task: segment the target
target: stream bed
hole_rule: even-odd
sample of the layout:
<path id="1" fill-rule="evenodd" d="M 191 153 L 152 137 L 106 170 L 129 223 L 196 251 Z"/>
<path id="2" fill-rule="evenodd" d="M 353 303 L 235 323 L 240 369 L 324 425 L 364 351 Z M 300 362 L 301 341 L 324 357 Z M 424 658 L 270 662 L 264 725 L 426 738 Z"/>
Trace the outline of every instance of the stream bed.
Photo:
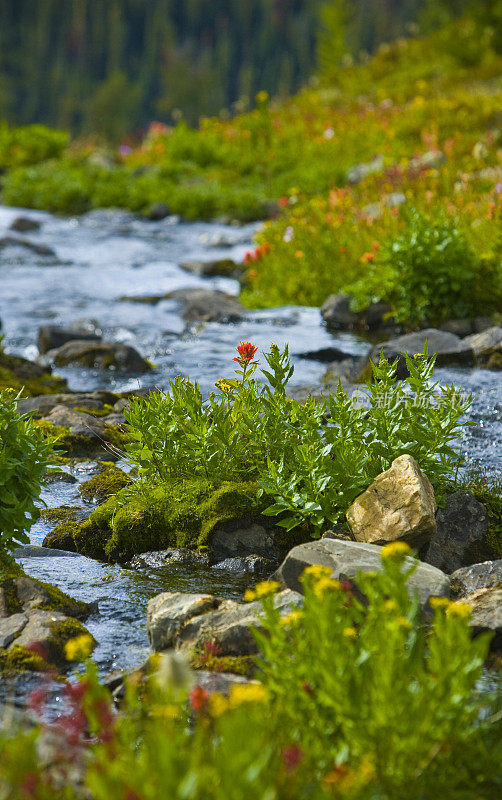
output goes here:
<path id="1" fill-rule="evenodd" d="M 95 211 L 77 218 L 61 218 L 40 212 L 0 207 L 0 237 L 10 235 L 9 226 L 20 215 L 39 221 L 41 230 L 15 237 L 52 248 L 57 256 L 42 256 L 17 245 L 0 248 L 0 317 L 5 350 L 34 360 L 38 355 L 36 340 L 41 325 L 71 325 L 78 321 L 97 327 L 105 340 L 128 343 L 157 366 L 154 372 L 138 377 L 76 367 L 56 369 L 74 391 L 91 391 L 100 387 L 119 392 L 148 386 L 166 388 L 169 379 L 181 373 L 199 381 L 202 391 L 207 392 L 219 377 L 232 375 L 234 349 L 240 340 L 249 340 L 266 350 L 272 341 L 282 346 L 288 342 L 295 366 L 292 386 L 318 385 L 327 365 L 298 355 L 335 345 L 349 355 L 363 355 L 370 345 L 354 334 L 331 335 L 324 326 L 318 308 L 286 307 L 248 313 L 243 321 L 230 324 L 210 323 L 186 329 L 177 302 L 167 299 L 154 305 L 122 301 L 124 295 L 156 295 L 187 287 L 216 288 L 237 296 L 240 284 L 228 278 L 201 279 L 179 268 L 179 261 L 229 258 L 239 262 L 250 247 L 256 224 L 240 227 L 215 223 L 185 223 L 174 217 L 153 223 L 120 211 Z M 197 564 L 176 562 L 162 568 L 126 569 L 81 557 L 46 557 L 23 558 L 22 563 L 28 575 L 55 584 L 78 600 L 98 601 L 99 612 L 91 616 L 86 624 L 99 643 L 93 656 L 103 676 L 117 668 L 131 669 L 144 662 L 149 650 L 145 621 L 147 600 L 163 590 L 206 592 L 240 600 L 245 587 L 256 579 Z M 477 369 L 439 369 L 435 377 L 442 381 L 453 382 L 474 396 L 469 416 L 479 424 L 463 431 L 460 445 L 470 467 L 479 466 L 486 470 L 488 478 L 502 477 L 502 384 L 500 373 Z M 78 505 L 87 516 L 91 506 L 81 499 L 76 484 L 53 483 L 44 490 L 43 499 L 47 506 Z M 79 482 L 87 480 L 97 469 L 92 462 L 79 464 L 72 472 Z M 41 544 L 51 525 L 40 520 L 30 534 L 32 544 Z"/>

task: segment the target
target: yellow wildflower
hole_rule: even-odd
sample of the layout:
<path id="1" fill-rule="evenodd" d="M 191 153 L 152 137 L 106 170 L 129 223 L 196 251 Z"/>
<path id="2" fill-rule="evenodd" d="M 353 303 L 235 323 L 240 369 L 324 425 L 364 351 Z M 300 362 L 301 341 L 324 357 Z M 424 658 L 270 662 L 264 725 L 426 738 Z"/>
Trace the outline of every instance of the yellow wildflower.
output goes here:
<path id="1" fill-rule="evenodd" d="M 384 604 L 384 608 L 388 611 L 392 611 L 396 610 L 397 606 L 396 602 L 392 600 L 386 600 Z"/>
<path id="2" fill-rule="evenodd" d="M 446 611 L 447 616 L 453 616 L 465 619 L 469 618 L 472 610 L 470 605 L 466 603 L 460 602 L 451 602 Z"/>
<path id="3" fill-rule="evenodd" d="M 410 621 L 405 617 L 402 616 L 397 618 L 397 622 L 399 626 L 400 627 L 407 630 L 411 630 L 412 629 L 412 625 Z"/>
<path id="4" fill-rule="evenodd" d="M 348 627 L 343 630 L 343 635 L 348 638 L 352 638 L 356 636 L 357 632 L 356 628 L 352 627 Z"/>
<path id="5" fill-rule="evenodd" d="M 280 588 L 280 583 L 276 581 L 262 581 L 255 586 L 254 590 L 247 589 L 244 594 L 244 600 L 248 602 L 256 599 L 260 599 L 276 593 Z"/>
<path id="6" fill-rule="evenodd" d="M 429 603 L 432 609 L 436 610 L 437 609 L 447 609 L 450 605 L 450 600 L 447 598 L 434 596 L 429 598 Z"/>
<path id="7" fill-rule="evenodd" d="M 164 704 L 162 705 L 156 705 L 151 708 L 151 714 L 156 717 L 164 719 L 168 719 L 173 720 L 179 718 L 180 714 L 180 710 L 178 706 L 174 704 Z"/>
<path id="8" fill-rule="evenodd" d="M 331 577 L 332 571 L 329 567 L 320 565 L 312 565 L 307 567 L 304 571 L 303 575 L 311 576 L 316 578 L 327 577 Z"/>
<path id="9" fill-rule="evenodd" d="M 229 702 L 227 698 L 222 694 L 218 692 L 214 692 L 209 699 L 209 708 L 212 715 L 216 717 L 222 716 L 229 708 Z"/>
<path id="10" fill-rule="evenodd" d="M 237 684 L 232 687 L 229 698 L 229 707 L 234 709 L 245 703 L 264 702 L 268 697 L 268 691 L 262 684 L 255 682 L 257 683 L 241 684 Z"/>
<path id="11" fill-rule="evenodd" d="M 83 634 L 67 641 L 64 648 L 66 660 L 69 661 L 81 661 L 90 656 L 94 647 L 94 642 L 91 636 L 87 634 Z"/>
<path id="12" fill-rule="evenodd" d="M 317 581 L 314 585 L 314 593 L 316 597 L 321 598 L 327 591 L 332 590 L 339 590 L 341 586 L 340 581 L 327 577 L 323 577 Z"/>
<path id="13" fill-rule="evenodd" d="M 299 622 L 303 617 L 303 613 L 300 609 L 292 612 L 288 615 L 281 617 L 280 622 L 281 626 L 287 626 Z"/>
<path id="14" fill-rule="evenodd" d="M 385 545 L 382 547 L 382 551 L 381 555 L 382 559 L 389 558 L 398 558 L 406 556 L 411 553 L 411 549 L 408 544 L 402 541 L 396 541 Z"/>

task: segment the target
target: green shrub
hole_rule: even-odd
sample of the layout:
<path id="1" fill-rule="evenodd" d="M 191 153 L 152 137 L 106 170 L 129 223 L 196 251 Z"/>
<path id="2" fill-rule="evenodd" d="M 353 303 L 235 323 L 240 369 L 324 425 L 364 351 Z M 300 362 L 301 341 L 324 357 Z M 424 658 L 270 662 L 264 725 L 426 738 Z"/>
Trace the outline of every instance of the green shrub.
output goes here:
<path id="1" fill-rule="evenodd" d="M 35 798 L 154 800 L 164 797 L 192 800 L 293 800 L 405 800 L 431 800 L 440 796 L 452 800 L 490 800 L 501 795 L 502 719 L 498 697 L 477 691 L 490 636 L 471 638 L 468 606 L 439 599 L 429 631 L 422 628 L 415 600 L 409 598 L 405 582 L 412 568 L 404 565 L 403 543 L 382 549 L 382 572 L 357 577 L 367 601 L 362 602 L 350 586 L 333 580 L 322 567 L 314 567 L 304 575 L 305 607 L 282 619 L 273 608 L 273 584 L 260 584 L 258 594 L 263 598 L 265 634 L 256 637 L 262 652 L 260 682 L 233 686 L 228 697 L 192 685 L 196 679 L 177 654 L 154 655 L 147 670 L 136 674 L 128 683 L 119 714 L 113 713 L 111 696 L 97 681 L 97 668 L 90 662 L 80 682 L 65 688 L 66 704 L 54 724 L 43 722 L 21 727 L 11 720 L 0 728 L 0 797 Z M 91 644 L 81 636 L 66 647 L 76 655 Z M 43 709 L 44 692 L 36 692 L 31 705 Z M 61 775 L 72 776 L 61 786 Z"/>
<path id="2" fill-rule="evenodd" d="M 76 166 L 64 161 L 57 161 L 43 163 L 34 166 L 15 169 L 9 172 L 3 180 L 3 201 L 10 205 L 46 210 L 54 213 L 78 214 L 88 210 L 90 206 L 90 196 L 89 175 L 84 168 Z"/>
<path id="3" fill-rule="evenodd" d="M 33 125 L 11 129 L 6 123 L 0 123 L 0 169 L 10 169 L 37 164 L 48 159 L 60 157 L 65 149 L 69 139 L 69 134 L 63 131 L 50 129 L 40 125 Z"/>
<path id="4" fill-rule="evenodd" d="M 275 345 L 264 355 L 268 368 L 263 370 L 264 383 L 252 378 L 258 364 L 253 359 L 256 348 L 248 342 L 239 347 L 237 379 L 222 379 L 216 384 L 217 390 L 204 399 L 198 384 L 180 376 L 170 383 L 170 394 L 156 393 L 146 398 L 134 398 L 126 412 L 133 441 L 127 448 L 130 463 L 137 466 L 141 480 L 151 485 L 201 478 L 217 484 L 227 481 L 256 481 L 260 487 L 259 493 L 273 502 L 264 513 L 274 516 L 285 514 L 278 523 L 289 530 L 305 522 L 317 536 L 328 523 L 334 523 L 344 514 L 351 503 L 398 456 L 407 453 L 413 455 L 440 494 L 445 477 L 451 476 L 459 460 L 458 454 L 451 446 L 461 427 L 458 420 L 471 403 L 459 395 L 454 386 L 438 387 L 430 384 L 435 359 L 428 360 L 426 349 L 423 355 L 406 359 L 410 376 L 407 384 L 403 381 L 395 382 L 397 362 L 390 364 L 384 359 L 372 367 L 374 381 L 367 386 L 370 408 L 355 404 L 340 387 L 321 402 L 311 398 L 302 404 L 286 394 L 286 386 L 293 373 L 287 348 L 281 353 Z"/>
<path id="5" fill-rule="evenodd" d="M 384 241 L 364 277 L 346 289 L 356 298 L 356 307 L 363 310 L 372 302 L 382 300 L 389 303 L 397 321 L 416 326 L 426 322 L 435 325 L 447 319 L 466 318 L 498 310 L 502 301 L 502 259 L 481 263 L 474 250 L 458 227 L 458 222 L 443 215 L 435 219 L 415 211 L 408 214 L 406 231 L 395 238 Z"/>
<path id="6" fill-rule="evenodd" d="M 17 413 L 17 398 L 7 392 L 1 392 L 0 397 L 0 556 L 13 549 L 21 543 L 27 543 L 29 539 L 26 533 L 40 516 L 40 512 L 34 503 L 39 496 L 44 473 L 52 453 L 52 446 L 45 441 L 42 432 L 38 431 L 30 418 Z"/>

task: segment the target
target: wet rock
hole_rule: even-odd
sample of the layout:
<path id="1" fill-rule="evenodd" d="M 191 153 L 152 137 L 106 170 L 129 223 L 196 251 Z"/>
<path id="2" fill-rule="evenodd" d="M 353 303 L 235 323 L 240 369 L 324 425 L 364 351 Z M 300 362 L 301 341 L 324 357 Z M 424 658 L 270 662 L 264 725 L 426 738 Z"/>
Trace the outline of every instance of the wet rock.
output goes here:
<path id="1" fill-rule="evenodd" d="M 246 315 L 246 310 L 237 298 L 220 291 L 194 288 L 196 289 L 183 289 L 174 291 L 166 295 L 166 299 L 174 299 L 183 306 L 182 316 L 187 323 L 198 322 L 238 322 Z"/>
<path id="2" fill-rule="evenodd" d="M 78 482 L 77 478 L 76 478 L 71 474 L 62 470 L 54 469 L 48 469 L 45 474 L 44 479 L 47 484 L 60 483 L 74 484 Z"/>
<path id="3" fill-rule="evenodd" d="M 37 255 L 52 257 L 56 257 L 55 251 L 51 248 L 45 245 L 34 243 L 28 240 L 10 236 L 5 236 L 0 239 L 0 250 L 12 247 L 19 247 L 30 251 Z"/>
<path id="4" fill-rule="evenodd" d="M 44 354 L 51 350 L 59 348 L 67 342 L 75 340 L 84 341 L 100 341 L 101 337 L 93 333 L 82 330 L 67 329 L 57 326 L 46 325 L 40 328 L 38 338 L 37 344 L 40 354 Z"/>
<path id="5" fill-rule="evenodd" d="M 72 434 L 82 434 L 92 436 L 99 436 L 103 434 L 106 425 L 98 418 L 84 412 L 76 411 L 62 404 L 54 407 L 49 414 L 45 415 L 44 419 L 54 425 L 69 428 Z"/>
<path id="6" fill-rule="evenodd" d="M 452 333 L 458 337 L 463 338 L 473 333 L 473 325 L 471 319 L 451 319 L 453 320 L 448 320 L 440 326 L 440 330 Z"/>
<path id="7" fill-rule="evenodd" d="M 45 363 L 53 363 L 59 366 L 66 366 L 74 364 L 93 368 L 112 369 L 125 372 L 144 373 L 151 370 L 150 366 L 133 347 L 120 343 L 100 341 L 96 342 L 76 339 L 67 342 L 59 348 L 48 351 L 43 358 Z"/>
<path id="8" fill-rule="evenodd" d="M 78 489 L 82 497 L 87 500 L 96 500 L 103 501 L 112 496 L 125 487 L 132 483 L 132 479 L 122 470 L 114 466 L 103 470 L 85 482 L 80 484 Z"/>
<path id="9" fill-rule="evenodd" d="M 474 334 L 467 337 L 462 341 L 463 345 L 468 346 L 473 350 L 476 360 L 480 363 L 486 363 L 494 356 L 502 356 L 502 327 L 493 326 L 479 333 Z"/>
<path id="10" fill-rule="evenodd" d="M 248 556 L 259 556 L 274 561 L 278 561 L 281 555 L 280 541 L 283 536 L 283 530 L 274 525 L 272 518 L 260 518 L 260 523 L 250 518 L 242 518 L 216 526 L 210 535 L 208 541 L 211 565 L 223 562 L 228 559 L 241 558 Z"/>
<path id="11" fill-rule="evenodd" d="M 490 650 L 498 652 L 502 650 L 502 587 L 480 589 L 470 594 L 458 601 L 459 602 L 468 604 L 471 608 L 471 617 L 470 622 L 475 634 L 486 632 L 493 632 L 494 635 L 490 645 Z"/>
<path id="12" fill-rule="evenodd" d="M 367 490 L 357 498 L 347 511 L 346 518 L 352 533 L 357 541 L 378 544 L 400 540 L 404 541 L 413 547 L 419 547 L 430 540 L 436 530 L 435 510 L 436 506 L 433 489 L 427 477 L 423 474 L 415 460 L 410 455 L 402 455 L 393 461 L 390 468 L 378 476 Z"/>
<path id="13" fill-rule="evenodd" d="M 322 379 L 325 384 L 332 384 L 336 389 L 336 385 L 340 379 L 344 387 L 348 384 L 353 384 L 357 380 L 367 363 L 366 358 L 343 358 L 342 360 L 329 363 Z"/>
<path id="14" fill-rule="evenodd" d="M 480 589 L 495 588 L 493 587 L 502 586 L 502 559 L 497 560 L 488 561 L 461 568 L 455 571 L 451 576 L 451 588 L 452 594 L 456 597 L 463 597 Z"/>
<path id="15" fill-rule="evenodd" d="M 310 360 L 318 361 L 322 363 L 326 363 L 340 361 L 347 358 L 347 354 L 335 347 L 326 347 L 318 350 L 298 353 L 298 357 Z"/>
<path id="16" fill-rule="evenodd" d="M 493 370 L 502 370 L 502 353 L 496 353 L 491 355 L 488 360 L 486 365 L 488 369 Z"/>
<path id="17" fill-rule="evenodd" d="M 299 580 L 305 568 L 312 565 L 328 566 L 332 571 L 333 578 L 342 581 L 357 582 L 357 574 L 381 570 L 381 547 L 367 543 L 353 542 L 330 538 L 324 538 L 317 541 L 308 542 L 295 547 L 289 552 L 278 570 L 273 577 L 280 581 L 281 585 L 296 592 L 302 592 L 303 588 Z M 418 562 L 417 568 L 408 581 L 408 587 L 411 594 L 417 591 L 421 605 L 425 606 L 430 596 L 447 596 L 449 592 L 450 580 L 444 573 L 429 564 Z M 405 563 L 406 567 L 417 564 L 416 560 L 408 557 Z"/>
<path id="18" fill-rule="evenodd" d="M 14 552 L 14 556 L 16 559 L 37 558 L 75 557 L 79 555 L 75 552 L 52 548 L 48 548 L 41 546 L 30 545 L 17 548 Z"/>
<path id="19" fill-rule="evenodd" d="M 231 259 L 218 259 L 210 261 L 188 261 L 180 262 L 179 267 L 185 271 L 200 277 L 213 277 L 220 276 L 232 278 L 237 280 L 241 279 L 245 271 L 242 265 L 238 265 Z"/>
<path id="20" fill-rule="evenodd" d="M 195 680 L 195 684 L 206 691 L 210 694 L 217 692 L 226 696 L 230 694 L 232 688 L 237 685 L 241 685 L 258 682 L 244 676 L 231 673 L 222 673 L 197 670 L 194 674 Z"/>
<path id="21" fill-rule="evenodd" d="M 136 555 L 132 559 L 128 564 L 132 569 L 151 568 L 161 568 L 173 563 L 180 563 L 202 565 L 207 566 L 209 562 L 209 557 L 206 553 L 186 548 L 172 548 L 164 550 L 148 552 Z"/>
<path id="22" fill-rule="evenodd" d="M 166 203 L 158 202 L 151 205 L 147 216 L 150 221 L 160 221 L 164 219 L 170 215 L 170 211 Z"/>
<path id="23" fill-rule="evenodd" d="M 451 495 L 447 498 L 445 507 L 438 510 L 436 516 L 437 530 L 433 535 L 426 553 L 424 560 L 448 573 L 452 573 L 462 567 L 480 561 L 483 556 L 487 557 L 491 554 L 484 543 L 487 534 L 489 521 L 486 508 L 470 491 L 462 490 Z"/>
<path id="24" fill-rule="evenodd" d="M 19 233 L 26 233 L 30 232 L 37 231 L 41 228 L 41 223 L 34 219 L 24 216 L 20 216 L 15 218 L 15 219 L 10 226 L 10 229 Z"/>
<path id="25" fill-rule="evenodd" d="M 206 642 L 211 641 L 218 647 L 221 656 L 251 655 L 258 651 L 250 628 L 260 627 L 260 617 L 263 610 L 259 601 L 243 604 L 228 600 L 222 600 L 209 595 L 188 594 L 167 592 L 149 601 L 147 617 L 147 629 L 153 649 L 166 649 L 172 647 L 192 651 Z M 298 593 L 285 590 L 275 596 L 274 604 L 284 615 L 303 604 L 303 599 Z"/>
<path id="26" fill-rule="evenodd" d="M 263 576 L 271 574 L 277 565 L 277 561 L 254 555 L 244 557 L 236 557 L 228 558 L 218 563 L 213 565 L 213 569 L 223 570 L 234 573 L 249 573 Z"/>
<path id="27" fill-rule="evenodd" d="M 351 310 L 352 296 L 340 293 L 329 296 L 321 308 L 321 315 L 328 329 L 334 331 L 348 331 L 356 329 L 367 330 L 375 330 L 379 328 L 393 326 L 392 320 L 388 319 L 390 308 L 387 303 L 373 303 L 365 311 L 357 312 Z"/>
<path id="28" fill-rule="evenodd" d="M 152 649 L 156 651 L 163 650 L 173 646 L 182 628 L 187 622 L 195 617 L 218 607 L 219 603 L 218 599 L 211 595 L 197 594 L 190 594 L 166 592 L 153 598 L 148 602 L 147 619 L 147 630 Z"/>
<path id="29" fill-rule="evenodd" d="M 432 328 L 428 328 L 417 332 L 403 335 L 375 345 L 372 350 L 370 356 L 371 360 L 378 363 L 381 351 L 387 360 L 392 361 L 399 357 L 397 377 L 406 377 L 407 371 L 404 353 L 411 355 L 423 352 L 427 342 L 429 356 L 436 354 L 436 362 L 438 366 L 448 365 L 473 366 L 475 359 L 474 352 L 469 343 L 452 333 Z"/>

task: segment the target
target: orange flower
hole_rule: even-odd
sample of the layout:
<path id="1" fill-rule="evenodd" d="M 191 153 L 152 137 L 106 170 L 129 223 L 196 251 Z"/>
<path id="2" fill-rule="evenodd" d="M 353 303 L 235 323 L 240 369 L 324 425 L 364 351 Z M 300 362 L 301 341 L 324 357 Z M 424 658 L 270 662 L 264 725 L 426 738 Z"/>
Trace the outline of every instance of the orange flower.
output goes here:
<path id="1" fill-rule="evenodd" d="M 239 356 L 232 359 L 244 367 L 252 363 L 259 363 L 252 361 L 258 349 L 258 347 L 249 342 L 241 342 L 237 349 Z"/>
<path id="2" fill-rule="evenodd" d="M 295 252 L 295 257 L 299 259 L 299 258 L 303 258 L 304 254 L 303 251 L 299 250 Z"/>
<path id="3" fill-rule="evenodd" d="M 373 261 L 375 257 L 375 254 L 371 252 L 365 252 L 359 260 L 363 263 Z"/>

